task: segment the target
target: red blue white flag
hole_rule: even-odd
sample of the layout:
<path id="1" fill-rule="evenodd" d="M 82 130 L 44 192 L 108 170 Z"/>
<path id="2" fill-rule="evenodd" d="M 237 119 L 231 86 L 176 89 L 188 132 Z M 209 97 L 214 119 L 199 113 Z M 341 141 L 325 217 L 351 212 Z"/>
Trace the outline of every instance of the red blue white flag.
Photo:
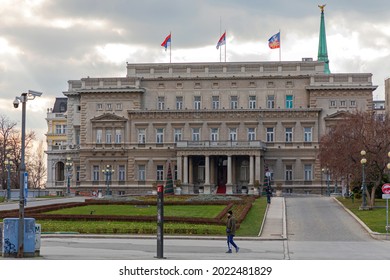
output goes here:
<path id="1" fill-rule="evenodd" d="M 269 47 L 272 49 L 280 48 L 280 32 L 277 33 L 271 37 L 268 41 L 269 41 Z"/>
<path id="2" fill-rule="evenodd" d="M 165 48 L 165 52 L 166 51 L 168 46 L 170 46 L 171 42 L 171 33 L 170 33 L 161 44 L 161 46 Z"/>
<path id="3" fill-rule="evenodd" d="M 226 30 L 220 38 L 216 46 L 216 47 L 218 50 L 221 45 L 225 45 L 226 43 Z"/>

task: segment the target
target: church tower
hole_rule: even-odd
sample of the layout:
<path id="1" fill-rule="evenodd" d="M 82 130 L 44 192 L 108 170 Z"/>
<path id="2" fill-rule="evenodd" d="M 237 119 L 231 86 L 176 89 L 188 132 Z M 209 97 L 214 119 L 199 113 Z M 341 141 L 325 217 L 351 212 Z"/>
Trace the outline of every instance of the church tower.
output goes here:
<path id="1" fill-rule="evenodd" d="M 325 74 L 330 74 L 329 63 L 327 48 L 326 37 L 325 26 L 324 9 L 326 5 L 318 5 L 321 10 L 321 14 L 320 31 L 319 43 L 318 52 L 318 61 L 323 61 L 325 62 L 324 71 Z"/>

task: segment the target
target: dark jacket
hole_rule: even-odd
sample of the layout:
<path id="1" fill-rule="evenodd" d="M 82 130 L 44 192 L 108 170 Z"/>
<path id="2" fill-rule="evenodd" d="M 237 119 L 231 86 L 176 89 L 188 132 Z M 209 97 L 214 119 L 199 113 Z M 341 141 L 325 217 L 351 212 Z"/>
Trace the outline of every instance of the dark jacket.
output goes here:
<path id="1" fill-rule="evenodd" d="M 226 225 L 226 231 L 227 235 L 235 235 L 236 227 L 236 221 L 232 214 L 230 217 L 228 217 Z"/>

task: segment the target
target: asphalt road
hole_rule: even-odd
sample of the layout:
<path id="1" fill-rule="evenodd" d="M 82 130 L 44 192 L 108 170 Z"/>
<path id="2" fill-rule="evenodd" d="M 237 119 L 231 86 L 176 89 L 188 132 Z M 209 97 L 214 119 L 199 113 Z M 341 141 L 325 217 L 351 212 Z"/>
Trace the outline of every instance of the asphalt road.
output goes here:
<path id="1" fill-rule="evenodd" d="M 286 197 L 287 227 L 287 240 L 260 240 L 256 238 L 249 239 L 236 237 L 236 242 L 240 248 L 240 253 L 226 254 L 226 242 L 224 237 L 216 237 L 198 238 L 189 236 L 178 238 L 172 238 L 166 237 L 164 241 L 164 257 L 169 260 L 271 260 L 390 260 L 390 240 L 376 240 L 371 237 L 360 224 L 332 199 L 327 197 Z M 42 238 L 41 253 L 41 259 L 67 260 L 154 260 L 156 255 L 157 247 L 156 237 L 136 237 L 132 236 L 110 237 L 96 237 L 84 238 L 62 235 L 49 238 Z"/>
<path id="2" fill-rule="evenodd" d="M 324 197 L 293 197 L 286 199 L 287 226 L 288 240 L 286 243 L 287 249 L 287 258 L 292 259 L 322 259 L 335 260 L 339 259 L 348 260 L 362 260 L 367 259 L 390 260 L 390 241 L 373 239 L 361 225 L 338 204 L 332 198 Z"/>

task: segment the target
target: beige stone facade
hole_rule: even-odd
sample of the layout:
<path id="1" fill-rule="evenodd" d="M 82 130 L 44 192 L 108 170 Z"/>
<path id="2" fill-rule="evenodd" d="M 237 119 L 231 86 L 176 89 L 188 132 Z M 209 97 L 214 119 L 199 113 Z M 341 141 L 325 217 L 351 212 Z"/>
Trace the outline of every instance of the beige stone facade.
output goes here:
<path id="1" fill-rule="evenodd" d="M 320 138 L 342 111 L 372 110 L 372 94 L 376 87 L 372 85 L 371 74 L 324 74 L 323 62 L 304 61 L 297 62 L 190 63 L 170 64 L 127 64 L 127 77 L 107 78 L 87 78 L 69 81 L 69 89 L 63 93 L 68 98 L 67 127 L 67 157 L 71 157 L 73 162 L 72 191 L 77 192 L 105 191 L 107 184 L 106 177 L 102 170 L 108 166 L 115 170 L 109 181 L 110 190 L 115 195 L 153 192 L 155 184 L 164 183 L 169 165 L 176 182 L 184 193 L 240 193 L 247 190 L 251 193 L 257 193 L 257 186 L 262 184 L 266 171 L 272 176 L 273 187 L 280 186 L 285 192 L 302 192 L 323 193 L 325 189 L 320 163 L 317 158 Z M 48 180 L 48 186 L 59 185 Z"/>

